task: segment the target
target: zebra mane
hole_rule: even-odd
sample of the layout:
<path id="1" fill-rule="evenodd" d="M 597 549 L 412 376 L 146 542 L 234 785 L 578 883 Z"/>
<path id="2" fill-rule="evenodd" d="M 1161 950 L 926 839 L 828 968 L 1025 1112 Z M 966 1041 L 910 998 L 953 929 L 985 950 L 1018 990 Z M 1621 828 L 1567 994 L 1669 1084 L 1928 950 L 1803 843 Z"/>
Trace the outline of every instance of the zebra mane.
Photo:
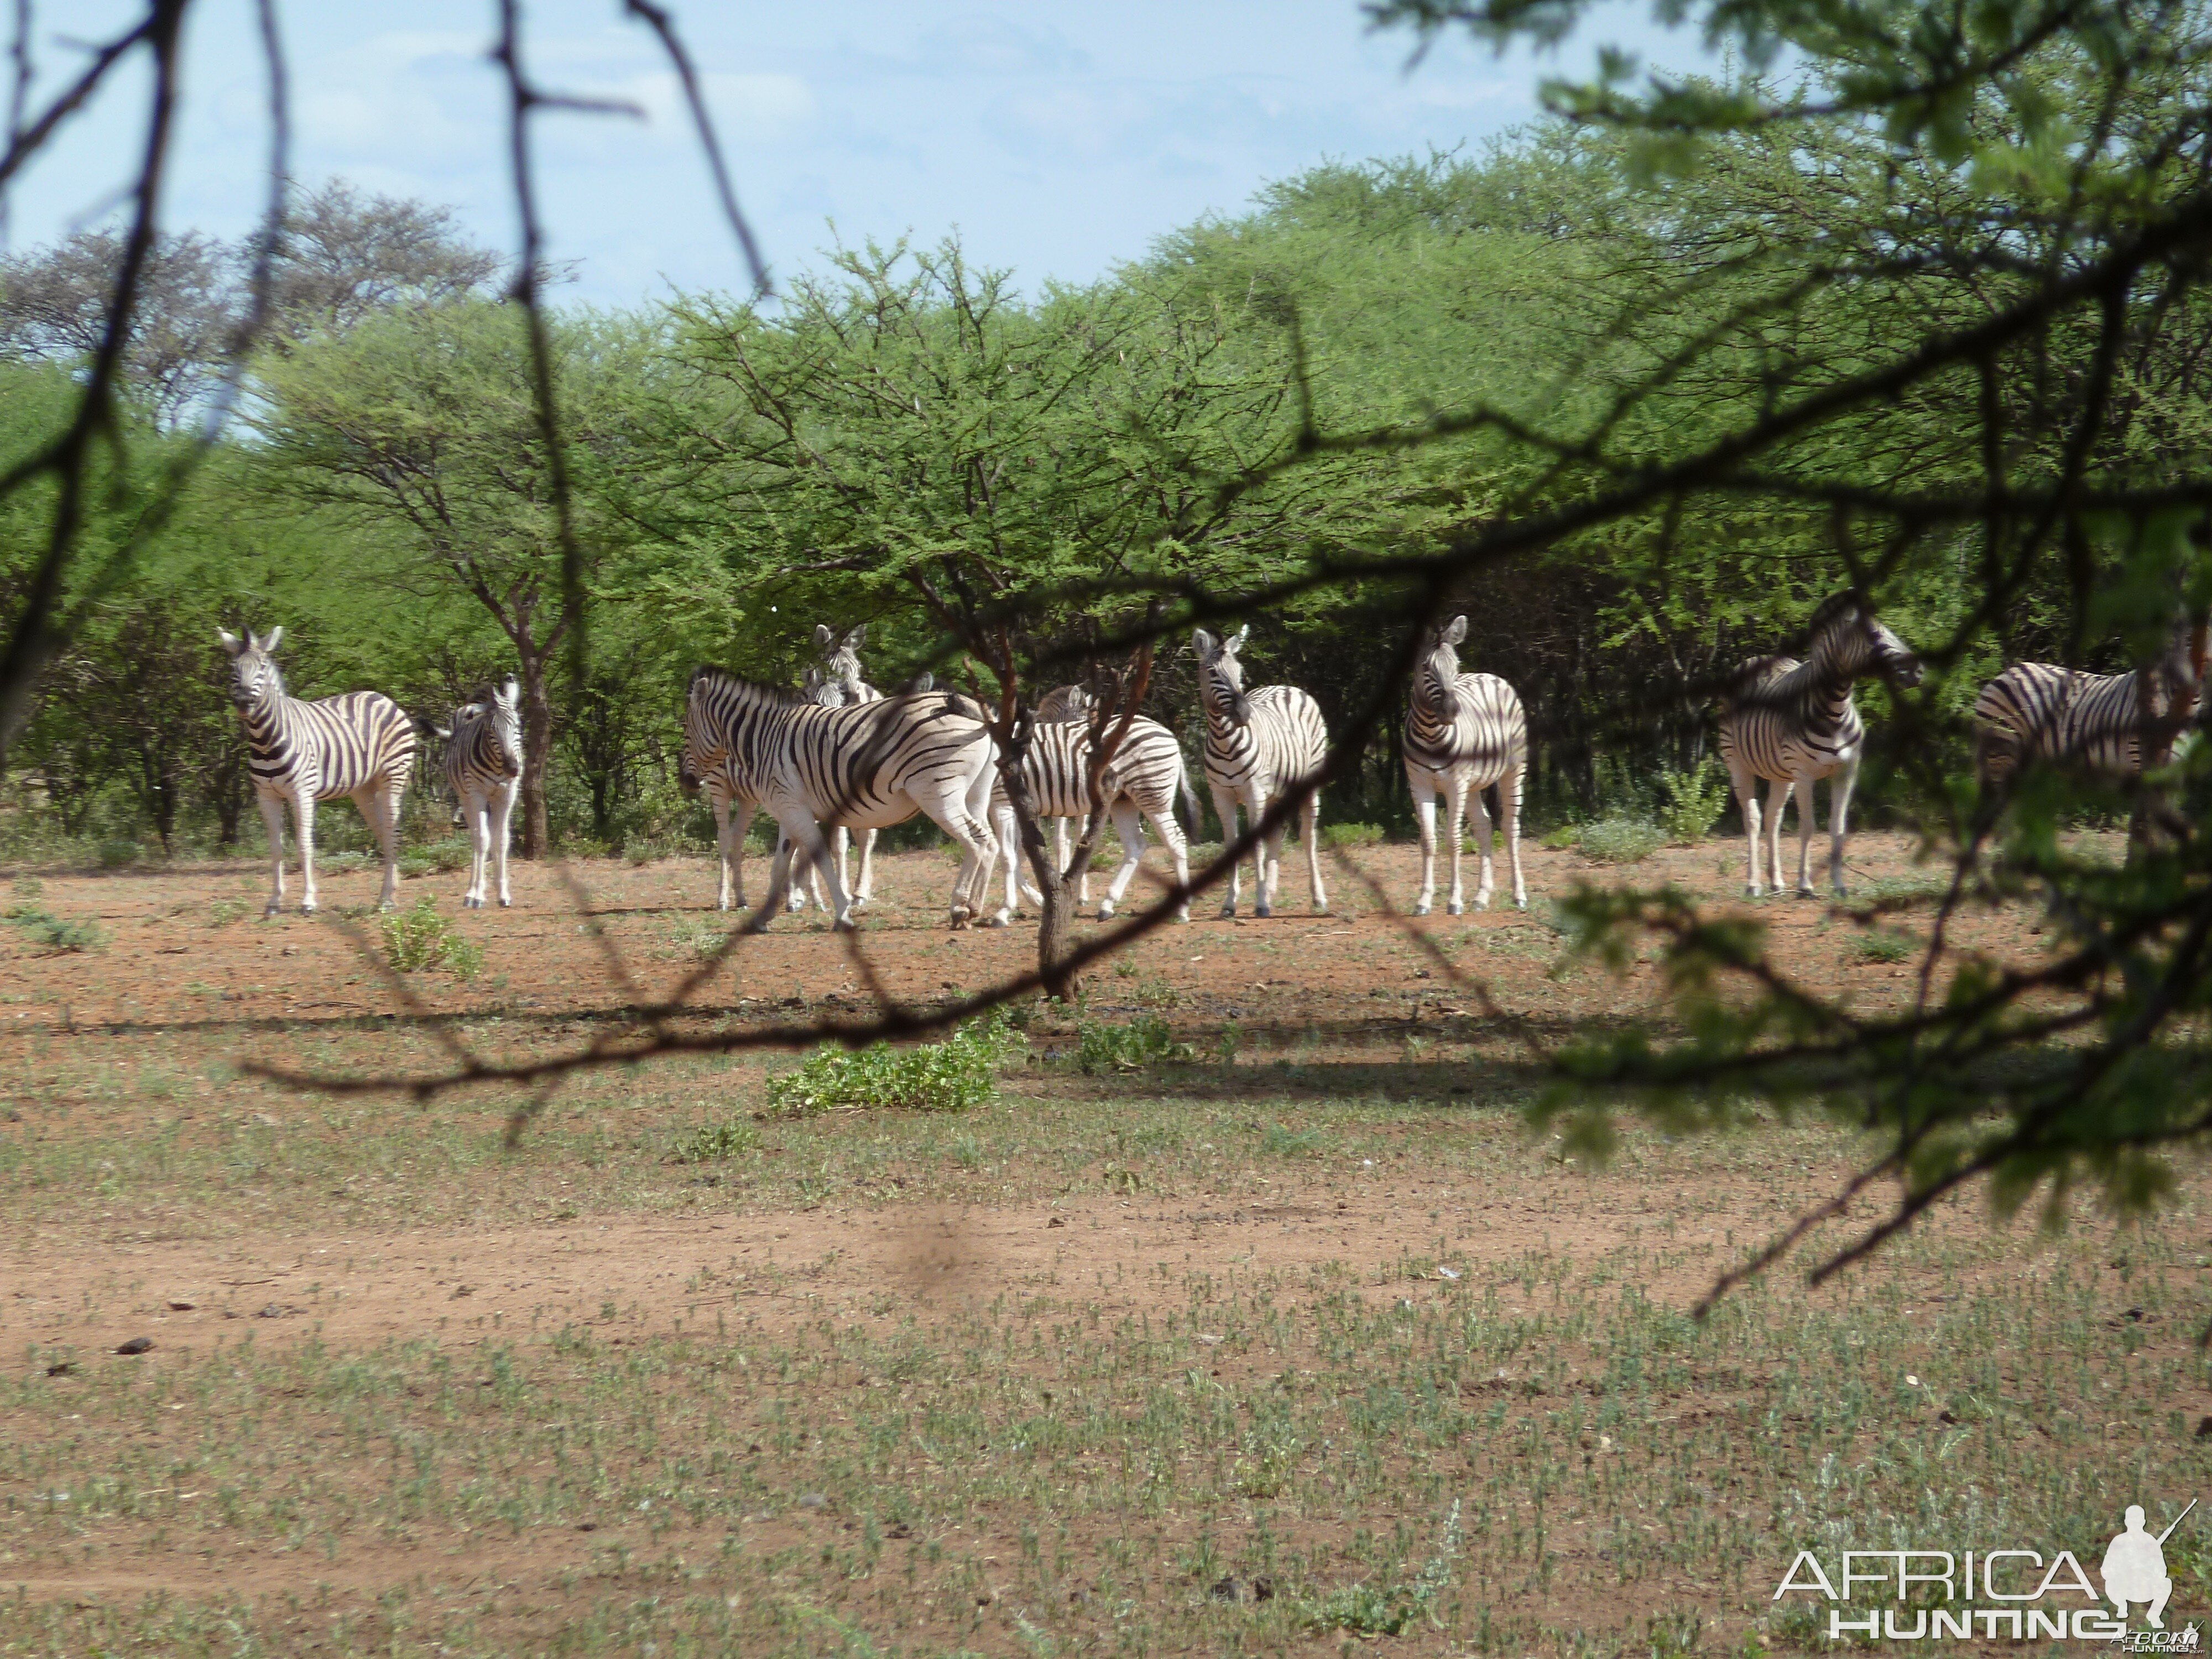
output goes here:
<path id="1" fill-rule="evenodd" d="M 694 690 L 703 682 L 710 682 L 718 686 L 746 694 L 750 700 L 786 707 L 810 706 L 812 701 L 806 693 L 754 680 L 714 665 L 702 665 L 695 668 L 690 684 Z"/>

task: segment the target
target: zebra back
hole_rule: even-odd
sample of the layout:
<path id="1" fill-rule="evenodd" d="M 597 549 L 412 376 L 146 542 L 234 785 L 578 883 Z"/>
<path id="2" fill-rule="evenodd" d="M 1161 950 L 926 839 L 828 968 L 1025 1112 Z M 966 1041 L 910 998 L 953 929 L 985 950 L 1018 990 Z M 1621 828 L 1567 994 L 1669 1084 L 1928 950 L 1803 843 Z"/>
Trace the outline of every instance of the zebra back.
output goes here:
<path id="1" fill-rule="evenodd" d="M 1432 634 L 1410 686 L 1402 745 L 1407 765 L 1433 772 L 1466 769 L 1475 787 L 1485 787 L 1527 766 L 1528 743 L 1525 711 L 1516 690 L 1497 675 L 1460 672 L 1455 647 L 1465 635 L 1468 620 L 1462 616 Z"/>
<path id="2" fill-rule="evenodd" d="M 404 790 L 413 768 L 417 745 L 416 725 L 390 697 L 375 691 L 355 692 L 310 702 L 289 696 L 273 655 L 284 631 L 279 626 L 263 639 L 248 633 L 243 641 L 221 629 L 219 635 L 233 659 L 232 698 L 240 713 L 248 744 L 249 769 L 258 793 L 288 795 L 304 793 L 319 800 L 351 795 L 373 786 Z"/>
<path id="3" fill-rule="evenodd" d="M 1085 817 L 1091 811 L 1089 770 L 1096 753 L 1089 726 L 1079 720 L 1043 721 L 1035 722 L 1019 771 L 1036 817 Z M 1167 817 L 1183 779 L 1184 762 L 1178 738 L 1162 723 L 1140 716 L 1131 719 L 1127 730 L 1101 774 L 1102 804 L 1108 806 L 1124 796 L 1147 815 Z M 1003 775 L 994 785 L 994 806 L 1006 797 Z"/>

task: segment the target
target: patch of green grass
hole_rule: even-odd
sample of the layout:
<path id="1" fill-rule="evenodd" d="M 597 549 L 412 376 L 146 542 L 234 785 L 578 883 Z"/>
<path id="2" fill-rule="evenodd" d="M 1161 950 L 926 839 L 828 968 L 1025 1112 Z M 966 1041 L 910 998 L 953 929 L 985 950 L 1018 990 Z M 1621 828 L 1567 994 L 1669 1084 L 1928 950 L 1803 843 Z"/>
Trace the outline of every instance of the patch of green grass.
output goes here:
<path id="1" fill-rule="evenodd" d="M 996 1099 L 998 1071 L 1027 1045 L 1001 1012 L 965 1023 L 943 1041 L 898 1048 L 882 1042 L 856 1052 L 824 1045 L 795 1070 L 769 1079 L 767 1110 L 775 1115 L 806 1117 L 830 1112 L 892 1109 L 946 1113 L 965 1112 Z"/>
<path id="2" fill-rule="evenodd" d="M 459 933 L 451 922 L 439 914 L 434 898 L 426 895 L 410 910 L 383 915 L 378 920 L 385 956 L 392 967 L 404 974 L 443 969 L 465 982 L 482 969 L 483 957 L 482 947 Z"/>
<path id="3" fill-rule="evenodd" d="M 1562 851 L 1572 849 L 1577 843 L 1581 831 L 1580 826 L 1570 823 L 1558 826 L 1547 831 L 1540 837 L 1540 845 L 1547 850 Z"/>
<path id="4" fill-rule="evenodd" d="M 1261 1151 L 1271 1157 L 1308 1158 L 1318 1156 L 1328 1149 L 1328 1137 L 1319 1128 L 1294 1130 L 1280 1124 L 1269 1124 L 1261 1133 Z"/>
<path id="5" fill-rule="evenodd" d="M 1863 963 L 1893 964 L 1905 961 L 1917 955 L 1922 948 L 1921 942 L 1911 936 L 1894 930 L 1875 928 L 1860 934 L 1852 943 L 1851 950 L 1856 959 Z"/>
<path id="6" fill-rule="evenodd" d="M 1378 825 L 1361 823 L 1340 823 L 1323 825 L 1318 833 L 1321 843 L 1324 848 L 1347 849 L 1381 844 L 1386 838 L 1384 832 Z"/>
<path id="7" fill-rule="evenodd" d="M 1453 1581 L 1453 1565 L 1462 1542 L 1460 1500 L 1453 1500 L 1437 1552 L 1411 1582 L 1381 1586 L 1370 1582 L 1356 1583 L 1304 1603 L 1306 1622 L 1318 1629 L 1340 1629 L 1370 1636 L 1400 1636 L 1422 1625 L 1443 1628 L 1432 1619 L 1431 1606 Z"/>
<path id="8" fill-rule="evenodd" d="M 255 908 L 250 901 L 239 898 L 223 898 L 213 901 L 210 907 L 210 927 L 227 927 L 243 919 Z"/>
<path id="9" fill-rule="evenodd" d="M 1193 1061 L 1196 1056 L 1192 1044 L 1177 1040 L 1169 1022 L 1155 1015 L 1138 1015 L 1126 1024 L 1083 1021 L 1078 1027 L 1077 1066 L 1085 1073 L 1140 1071 L 1158 1063 Z"/>
<path id="10" fill-rule="evenodd" d="M 1664 845 L 1667 836 L 1658 825 L 1645 820 L 1613 816 L 1583 825 L 1577 837 L 1577 845 L 1583 856 L 1596 863 L 1613 865 L 1634 865 L 1647 860 Z"/>
<path id="11" fill-rule="evenodd" d="M 0 914 L 1 918 L 21 932 L 36 951 L 46 954 L 83 953 L 105 943 L 105 933 L 96 922 L 58 918 L 42 907 L 33 903 L 21 902 Z"/>
<path id="12" fill-rule="evenodd" d="M 471 843 L 464 837 L 453 836 L 404 852 L 397 861 L 402 876 L 416 879 L 434 873 L 449 873 L 469 866 L 473 856 Z"/>
<path id="13" fill-rule="evenodd" d="M 740 1118 L 701 1125 L 678 1138 L 671 1148 L 671 1158 L 678 1164 L 691 1164 L 725 1161 L 757 1149 L 761 1139 L 757 1128 L 751 1123 Z"/>

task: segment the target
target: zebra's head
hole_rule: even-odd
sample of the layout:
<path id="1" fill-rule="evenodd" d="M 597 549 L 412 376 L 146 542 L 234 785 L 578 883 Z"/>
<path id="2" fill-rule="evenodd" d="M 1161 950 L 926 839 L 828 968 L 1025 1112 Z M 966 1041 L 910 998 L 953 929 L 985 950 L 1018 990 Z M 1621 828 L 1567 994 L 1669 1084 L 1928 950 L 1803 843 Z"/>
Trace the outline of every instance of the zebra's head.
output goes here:
<path id="1" fill-rule="evenodd" d="M 1251 710 L 1243 690 L 1243 671 L 1237 653 L 1249 635 L 1249 623 L 1232 636 L 1218 639 L 1202 629 L 1194 629 L 1193 645 L 1199 659 L 1201 702 L 1209 713 L 1218 713 L 1237 726 L 1249 725 Z"/>
<path id="2" fill-rule="evenodd" d="M 847 632 L 841 639 L 827 624 L 817 624 L 813 636 L 822 662 L 818 672 L 830 681 L 842 682 L 855 689 L 864 684 L 864 675 L 857 653 L 866 644 L 866 623 L 861 623 Z"/>
<path id="3" fill-rule="evenodd" d="M 285 631 L 280 624 L 264 636 L 256 636 L 250 629 L 243 639 L 219 628 L 221 642 L 234 661 L 230 695 L 234 706 L 243 711 L 266 698 L 283 696 L 284 685 L 273 657 Z"/>
<path id="4" fill-rule="evenodd" d="M 1917 655 L 1896 634 L 1866 609 L 1856 595 L 1847 592 L 1833 596 L 1815 611 L 1809 629 L 1808 659 L 1826 661 L 1854 676 L 1875 672 L 1906 688 L 1920 684 L 1923 670 Z"/>
<path id="5" fill-rule="evenodd" d="M 504 779 L 520 776 L 524 763 L 518 682 L 511 675 L 481 704 L 494 747 L 499 775 Z"/>
<path id="6" fill-rule="evenodd" d="M 818 668 L 808 670 L 804 688 L 805 700 L 825 708 L 840 708 L 856 703 L 860 701 L 851 684 L 842 677 L 827 675 Z"/>
<path id="7" fill-rule="evenodd" d="M 1416 663 L 1416 673 L 1425 673 L 1448 689 L 1455 685 L 1459 671 L 1459 659 L 1455 647 L 1465 640 L 1468 631 L 1468 618 L 1462 614 L 1446 623 L 1431 624 L 1427 632 L 1422 653 Z"/>

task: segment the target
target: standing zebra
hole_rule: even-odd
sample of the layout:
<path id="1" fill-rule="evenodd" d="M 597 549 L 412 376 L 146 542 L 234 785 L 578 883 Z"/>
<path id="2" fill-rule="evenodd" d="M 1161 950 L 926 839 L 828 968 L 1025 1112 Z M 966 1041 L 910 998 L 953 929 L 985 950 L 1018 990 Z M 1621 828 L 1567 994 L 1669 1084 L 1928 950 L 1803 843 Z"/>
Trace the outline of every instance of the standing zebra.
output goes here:
<path id="1" fill-rule="evenodd" d="M 851 927 L 850 902 L 820 827 L 823 823 L 884 828 L 923 811 L 961 846 L 963 854 L 950 908 L 952 924 L 961 927 L 980 912 L 996 848 L 988 821 L 994 766 L 990 733 L 944 692 L 885 698 L 855 706 L 825 708 L 796 693 L 754 683 L 715 667 L 695 670 L 686 704 L 683 779 L 687 787 L 707 788 L 714 806 L 722 848 L 720 908 L 729 908 L 732 807 L 739 808 L 738 836 L 757 805 L 774 814 L 784 836 L 772 866 L 769 890 L 752 925 L 758 929 L 784 904 L 794 848 L 814 864 L 831 886 L 836 927 Z"/>
<path id="2" fill-rule="evenodd" d="M 1432 628 L 1412 680 L 1403 737 L 1404 767 L 1419 817 L 1423 874 L 1415 914 L 1430 915 L 1435 893 L 1437 797 L 1445 800 L 1451 871 L 1449 915 L 1463 913 L 1462 816 L 1471 805 L 1481 849 L 1475 908 L 1487 908 L 1494 890 L 1491 821 L 1481 792 L 1494 785 L 1498 790 L 1498 820 L 1510 865 L 1514 903 L 1525 909 L 1527 899 L 1518 842 L 1518 824 L 1528 748 L 1526 719 L 1519 695 L 1504 679 L 1486 673 L 1460 673 L 1455 647 L 1467 636 L 1468 619 L 1461 615 L 1446 626 Z"/>
<path id="3" fill-rule="evenodd" d="M 878 701 L 884 694 L 866 682 L 857 653 L 866 641 L 866 625 L 863 623 L 848 630 L 841 639 L 827 624 L 817 624 L 813 635 L 821 663 L 806 675 L 806 688 L 817 702 L 830 707 L 854 706 Z M 872 827 L 860 832 L 860 876 L 851 888 L 854 908 L 862 908 L 872 899 L 873 858 L 878 831 Z M 848 836 L 842 824 L 835 828 L 833 842 L 842 878 L 848 867 Z M 791 897 L 794 909 L 805 902 L 796 883 Z M 817 882 L 816 902 L 821 905 L 821 894 Z"/>
<path id="4" fill-rule="evenodd" d="M 1320 912 L 1328 907 L 1319 864 L 1317 777 L 1323 763 L 1328 738 L 1318 706 L 1309 694 L 1293 686 L 1267 686 L 1246 693 L 1237 653 L 1249 634 L 1249 624 L 1231 638 L 1218 640 L 1201 628 L 1192 637 L 1200 664 L 1200 694 L 1206 725 L 1202 760 L 1226 844 L 1237 839 L 1236 811 L 1241 803 L 1251 824 L 1256 824 L 1274 799 L 1304 793 L 1302 835 L 1309 864 L 1312 908 Z M 1279 878 L 1279 851 L 1284 830 L 1279 824 L 1254 851 L 1256 915 L 1270 915 Z M 1239 871 L 1233 866 L 1221 915 L 1234 916 L 1239 893 Z"/>
<path id="5" fill-rule="evenodd" d="M 278 913 L 284 896 L 283 819 L 285 801 L 292 804 L 301 864 L 302 914 L 318 908 L 312 837 L 318 800 L 351 797 L 385 854 L 385 874 L 379 907 L 388 909 L 396 902 L 401 802 L 413 763 L 417 738 L 413 724 L 392 700 L 378 692 L 356 692 L 310 702 L 287 696 L 273 654 L 283 637 L 281 625 L 262 638 L 217 631 L 234 663 L 231 697 L 244 725 L 249 747 L 249 768 L 269 836 L 273 887 L 264 915 Z"/>
<path id="6" fill-rule="evenodd" d="M 1134 717 L 1101 774 L 1101 795 L 1121 843 L 1123 859 L 1099 910 L 1099 920 L 1110 920 L 1140 863 L 1144 836 L 1139 817 L 1149 819 L 1175 863 L 1177 887 L 1186 894 L 1178 908 L 1178 920 L 1188 921 L 1188 844 L 1172 810 L 1180 792 L 1196 824 L 1199 815 L 1196 796 L 1189 784 L 1179 742 L 1170 729 L 1146 717 Z M 1019 772 L 1037 820 L 1051 816 L 1056 824 L 1055 872 L 1066 869 L 1066 826 L 1071 818 L 1087 819 L 1091 811 L 1090 772 L 1097 750 L 1087 719 L 1047 720 L 1040 715 L 1033 723 Z M 1006 902 L 994 920 L 1003 925 L 1018 907 L 1018 884 L 1039 903 L 1043 895 L 1026 881 L 1012 805 L 1001 778 L 993 791 L 994 820 L 1006 861 Z M 1087 871 L 1079 879 L 1079 896 L 1087 902 Z"/>
<path id="7" fill-rule="evenodd" d="M 454 711 L 450 729 L 432 728 L 447 744 L 443 771 L 471 840 L 471 874 L 464 900 L 464 908 L 483 908 L 489 866 L 495 851 L 498 902 L 502 908 L 511 905 L 508 866 L 511 815 L 517 798 L 523 759 L 518 684 L 513 677 Z"/>
<path id="8" fill-rule="evenodd" d="M 1780 655 L 1747 659 L 1736 672 L 1722 699 L 1717 745 L 1742 811 L 1749 847 L 1747 894 L 1762 895 L 1758 780 L 1770 781 L 1768 841 L 1774 891 L 1781 892 L 1780 840 L 1784 808 L 1796 792 L 1801 844 L 1798 892 L 1813 896 L 1808 852 L 1814 823 L 1814 784 L 1824 777 L 1831 782 L 1831 880 L 1838 895 L 1844 894 L 1843 854 L 1848 831 L 1848 809 L 1863 750 L 1865 729 L 1852 697 L 1856 680 L 1876 672 L 1909 687 L 1918 684 L 1923 672 L 1917 656 L 1850 592 L 1824 600 L 1810 619 L 1806 660 Z"/>
<path id="9" fill-rule="evenodd" d="M 2154 762 L 2199 714 L 2207 653 L 2207 629 L 2200 623 L 2178 637 L 2148 669 L 2108 676 L 2091 675 L 2044 663 L 2015 664 L 1982 688 L 1975 705 L 1977 772 L 1984 787 L 2002 785 L 2024 765 L 2036 761 L 2063 761 L 2107 776 L 2126 779 L 2141 775 L 2147 750 Z"/>

